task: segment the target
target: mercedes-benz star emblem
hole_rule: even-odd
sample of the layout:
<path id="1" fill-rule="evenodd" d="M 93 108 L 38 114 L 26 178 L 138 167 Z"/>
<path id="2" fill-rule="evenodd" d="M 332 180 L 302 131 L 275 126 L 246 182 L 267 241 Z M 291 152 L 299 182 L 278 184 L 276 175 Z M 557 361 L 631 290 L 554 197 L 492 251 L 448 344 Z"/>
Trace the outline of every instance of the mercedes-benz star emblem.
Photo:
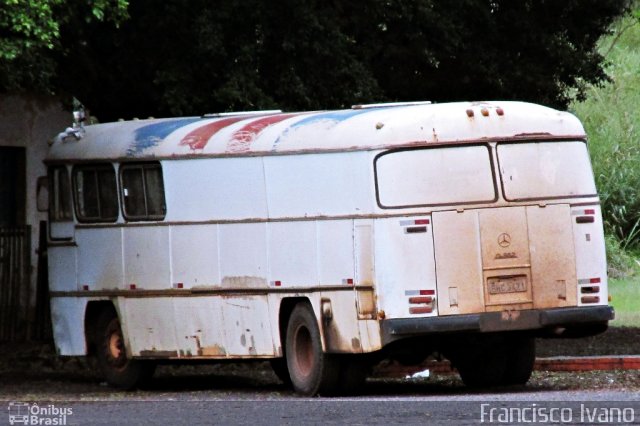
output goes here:
<path id="1" fill-rule="evenodd" d="M 509 246 L 510 246 L 511 240 L 511 239 L 510 235 L 506 233 L 503 233 L 498 236 L 498 242 L 499 246 L 505 248 Z"/>

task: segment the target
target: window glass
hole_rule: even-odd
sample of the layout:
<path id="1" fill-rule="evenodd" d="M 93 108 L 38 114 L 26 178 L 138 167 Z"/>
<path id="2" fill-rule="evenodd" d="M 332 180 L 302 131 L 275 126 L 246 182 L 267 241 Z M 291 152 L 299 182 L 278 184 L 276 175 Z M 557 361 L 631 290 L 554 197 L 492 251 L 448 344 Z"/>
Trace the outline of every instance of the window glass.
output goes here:
<path id="1" fill-rule="evenodd" d="M 124 214 L 126 219 L 131 220 L 156 220 L 164 218 L 166 211 L 163 180 L 161 167 L 159 163 L 149 163 L 147 164 L 133 164 L 123 165 L 121 169 L 122 192 L 124 201 Z"/>
<path id="2" fill-rule="evenodd" d="M 582 195 L 596 195 L 596 190 L 586 143 L 575 140 L 575 142 L 516 143 L 510 144 L 499 144 L 497 148 L 499 166 L 505 199 L 510 200 L 520 200 L 546 198 L 570 197 Z"/>
<path id="3" fill-rule="evenodd" d="M 376 161 L 376 176 L 378 188 L 378 201 L 382 208 L 397 208 L 436 205 L 446 205 L 465 204 L 475 202 L 489 202 L 497 199 L 488 146 L 465 146 L 463 147 L 453 147 L 398 151 L 392 152 L 379 156 Z"/>
<path id="4" fill-rule="evenodd" d="M 145 169 L 145 179 L 147 190 L 146 189 L 148 214 L 157 216 L 159 215 L 164 216 L 165 212 L 165 204 L 162 171 L 160 167 L 154 167 Z"/>
<path id="5" fill-rule="evenodd" d="M 50 172 L 50 178 L 51 186 L 49 202 L 50 204 L 50 217 L 52 221 L 71 221 L 72 219 L 71 202 L 69 177 L 66 167 L 53 167 Z"/>
<path id="6" fill-rule="evenodd" d="M 122 174 L 123 196 L 125 213 L 126 217 L 142 217 L 146 215 L 145 200 L 143 177 L 142 168 L 126 168 L 128 169 L 123 169 Z"/>
<path id="7" fill-rule="evenodd" d="M 80 221 L 99 222 L 105 221 L 110 222 L 117 220 L 118 214 L 118 207 L 117 190 L 115 177 L 115 173 L 111 165 L 90 165 L 86 166 L 81 166 L 74 169 L 74 177 L 77 205 L 77 214 Z"/>

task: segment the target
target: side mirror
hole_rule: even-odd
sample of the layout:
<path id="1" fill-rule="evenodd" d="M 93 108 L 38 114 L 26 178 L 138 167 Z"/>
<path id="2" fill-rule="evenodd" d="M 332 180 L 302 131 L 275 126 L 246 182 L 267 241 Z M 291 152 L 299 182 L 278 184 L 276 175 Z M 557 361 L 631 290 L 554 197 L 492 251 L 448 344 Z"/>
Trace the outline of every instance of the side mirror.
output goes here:
<path id="1" fill-rule="evenodd" d="M 49 193 L 48 176 L 41 176 L 37 178 L 36 198 L 37 202 L 37 210 L 40 212 L 47 212 L 49 209 Z"/>

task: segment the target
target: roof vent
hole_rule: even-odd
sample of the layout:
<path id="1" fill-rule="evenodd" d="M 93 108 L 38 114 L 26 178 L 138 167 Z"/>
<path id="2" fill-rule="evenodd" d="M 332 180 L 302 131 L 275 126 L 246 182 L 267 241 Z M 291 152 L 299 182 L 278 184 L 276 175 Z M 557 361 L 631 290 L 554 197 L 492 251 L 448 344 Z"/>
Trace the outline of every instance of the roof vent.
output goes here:
<path id="1" fill-rule="evenodd" d="M 362 104 L 352 105 L 351 108 L 355 110 L 362 109 L 384 108 L 389 107 L 413 106 L 420 105 L 428 105 L 432 103 L 431 101 L 417 101 L 413 102 L 398 102 L 386 103 L 366 104 Z"/>
<path id="2" fill-rule="evenodd" d="M 251 111 L 234 112 L 218 113 L 214 113 L 204 114 L 201 118 L 215 118 L 222 117 L 245 116 L 249 116 L 264 115 L 277 114 L 282 113 L 282 110 L 273 110 Z"/>

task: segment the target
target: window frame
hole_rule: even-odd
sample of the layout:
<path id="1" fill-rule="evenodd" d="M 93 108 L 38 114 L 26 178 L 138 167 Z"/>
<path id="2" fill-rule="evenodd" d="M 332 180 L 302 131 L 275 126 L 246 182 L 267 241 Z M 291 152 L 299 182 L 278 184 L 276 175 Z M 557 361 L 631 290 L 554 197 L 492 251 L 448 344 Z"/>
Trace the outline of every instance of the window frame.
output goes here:
<path id="1" fill-rule="evenodd" d="M 152 162 L 141 162 L 121 163 L 118 174 L 119 182 L 119 190 L 121 202 L 121 212 L 124 219 L 128 222 L 153 221 L 163 221 L 167 213 L 166 194 L 164 182 L 164 176 L 162 164 L 156 160 Z M 128 170 L 137 170 L 141 170 L 144 207 L 145 211 L 145 215 L 132 215 L 127 212 L 126 204 L 125 185 L 124 173 Z M 149 188 L 147 184 L 147 177 L 145 171 L 150 169 L 156 169 L 160 171 L 161 197 L 162 214 L 149 214 Z"/>
<path id="2" fill-rule="evenodd" d="M 73 196 L 75 207 L 75 212 L 78 222 L 83 223 L 114 223 L 118 221 L 120 208 L 119 206 L 120 202 L 118 194 L 118 185 L 116 173 L 114 166 L 110 163 L 98 162 L 100 163 L 94 163 L 80 164 L 73 167 L 72 176 Z M 97 190 L 98 216 L 92 217 L 83 216 L 80 211 L 80 205 L 77 176 L 80 171 L 93 170 L 95 177 L 95 182 Z M 114 189 L 116 205 L 116 216 L 102 216 L 103 209 L 101 205 L 101 196 L 102 192 L 98 175 L 99 171 L 109 171 L 113 172 Z"/>
<path id="3" fill-rule="evenodd" d="M 519 142 L 507 141 L 499 142 L 496 144 L 495 151 L 496 163 L 498 167 L 498 175 L 500 182 L 500 186 L 501 194 L 505 201 L 510 203 L 549 200 L 576 199 L 588 197 L 597 197 L 598 195 L 597 186 L 595 186 L 595 177 L 593 171 L 593 166 L 588 148 L 587 140 L 575 139 L 570 140 L 555 140 L 533 141 L 517 141 Z M 585 147 L 592 178 L 594 182 L 595 193 L 591 194 L 560 195 L 537 196 L 518 198 L 511 198 L 507 197 L 507 193 L 504 182 L 500 159 L 499 148 L 502 145 L 514 145 L 537 144 L 546 144 L 548 143 L 583 143 Z"/>
<path id="4" fill-rule="evenodd" d="M 496 176 L 495 162 L 491 146 L 486 143 L 475 143 L 463 144 L 458 143 L 454 144 L 438 145 L 426 147 L 404 148 L 385 151 L 375 156 L 373 161 L 374 171 L 374 181 L 376 202 L 379 208 L 386 210 L 431 207 L 454 206 L 461 206 L 494 203 L 498 201 L 499 197 L 499 191 Z M 455 202 L 414 204 L 408 205 L 391 206 L 383 205 L 380 198 L 380 194 L 378 170 L 377 162 L 383 156 L 400 152 L 437 149 L 450 149 L 464 148 L 467 147 L 484 147 L 487 151 L 494 195 L 493 199 Z"/>
<path id="5" fill-rule="evenodd" d="M 49 179 L 48 190 L 49 191 L 48 216 L 50 222 L 74 222 L 74 203 L 73 201 L 71 175 L 66 165 L 53 165 L 48 168 L 47 178 Z M 55 172 L 59 170 L 63 171 L 66 179 L 66 195 L 67 199 L 63 201 L 63 195 L 61 189 L 59 176 L 61 176 Z M 65 202 L 66 201 L 67 206 L 61 208 L 60 206 Z"/>

